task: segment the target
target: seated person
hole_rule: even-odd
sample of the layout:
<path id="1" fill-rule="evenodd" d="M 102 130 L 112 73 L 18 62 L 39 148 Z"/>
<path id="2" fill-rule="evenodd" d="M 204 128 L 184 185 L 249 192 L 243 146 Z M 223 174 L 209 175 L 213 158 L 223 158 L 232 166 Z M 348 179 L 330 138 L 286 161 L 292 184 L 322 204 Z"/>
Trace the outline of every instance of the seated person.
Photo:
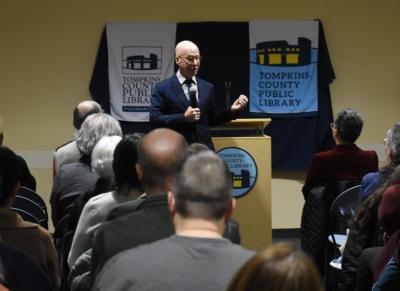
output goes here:
<path id="1" fill-rule="evenodd" d="M 400 163 L 400 123 L 396 123 L 392 128 L 388 130 L 386 137 L 384 140 L 384 146 L 387 163 L 383 168 L 376 172 L 369 173 L 363 177 L 361 184 L 360 197 L 360 201 L 364 201 L 370 194 L 392 174 L 394 170 Z"/>
<path id="2" fill-rule="evenodd" d="M 280 243 L 267 247 L 264 251 L 259 253 L 252 258 L 238 271 L 228 287 L 227 291 L 248 291 L 246 290 L 269 291 L 271 290 L 276 291 L 323 291 L 321 279 L 313 263 L 308 256 L 301 252 L 296 250 L 292 245 L 284 243 Z"/>
<path id="3" fill-rule="evenodd" d="M 359 113 L 351 109 L 345 109 L 338 113 L 332 127 L 332 132 L 336 145 L 333 149 L 315 154 L 311 163 L 302 191 L 306 199 L 309 191 L 312 187 L 321 183 L 332 181 L 351 180 L 361 180 L 364 175 L 370 172 L 377 171 L 378 167 L 378 158 L 375 151 L 365 151 L 359 148 L 355 143 L 361 133 L 363 125 L 363 121 Z"/>
<path id="4" fill-rule="evenodd" d="M 390 236 L 394 229 L 382 220 L 382 225 L 381 224 L 378 219 L 378 211 L 384 194 L 390 186 L 400 183 L 400 166 L 398 166 L 391 176 L 370 195 L 362 204 L 357 212 L 349 230 L 347 241 L 344 249 L 342 263 L 342 269 L 339 275 L 338 282 L 339 290 L 355 290 L 357 278 L 357 274 L 360 267 L 360 257 L 364 249 L 374 247 L 380 247 L 384 245 L 384 229 L 381 227 L 385 225 L 385 230 Z"/>
<path id="5" fill-rule="evenodd" d="M 36 180 L 34 176 L 30 173 L 30 171 L 26 162 L 21 156 L 17 155 L 18 160 L 20 169 L 21 170 L 20 185 L 21 186 L 28 188 L 34 191 L 36 191 Z M 2 121 L 0 117 L 0 146 L 2 146 L 3 145 L 4 135 L 2 127 Z"/>
<path id="6" fill-rule="evenodd" d="M 94 147 L 99 140 L 104 136 L 109 136 L 113 135 L 122 136 L 122 131 L 118 121 L 108 114 L 102 113 L 97 113 L 91 115 L 85 119 L 80 130 L 76 134 L 76 142 L 81 154 L 81 158 L 79 162 L 69 163 L 62 166 L 55 176 L 50 198 L 53 225 L 56 229 L 59 220 L 68 213 L 67 209 L 78 196 L 90 190 L 93 190 L 98 178 L 97 174 L 92 171 L 91 166 L 91 155 Z M 64 203 L 65 199 L 68 199 L 68 203 Z"/>
<path id="7" fill-rule="evenodd" d="M 254 253 L 239 246 L 222 237 L 226 221 L 230 218 L 234 210 L 236 200 L 231 196 L 232 186 L 231 174 L 224 160 L 212 151 L 204 151 L 188 157 L 179 173 L 175 178 L 173 185 L 173 191 L 168 191 L 168 203 L 175 230 L 175 235 L 125 251 L 115 256 L 108 261 L 96 279 L 93 290 L 172 290 L 225 290 L 233 276 L 239 269 Z"/>
<path id="8" fill-rule="evenodd" d="M 372 286 L 373 272 L 376 268 L 375 265 L 382 270 L 384 266 L 393 255 L 395 250 L 396 243 L 388 244 L 392 236 L 396 236 L 396 241 L 398 238 L 398 233 L 395 232 L 400 229 L 400 184 L 396 184 L 387 188 L 384 192 L 379 206 L 378 213 L 379 222 L 382 226 L 384 233 L 384 241 L 385 247 L 378 247 L 368 248 L 363 251 L 360 257 L 360 264 L 357 276 L 357 286 L 356 290 L 370 290 Z"/>
<path id="9" fill-rule="evenodd" d="M 373 286 L 372 291 L 385 291 L 400 290 L 400 240 L 398 240 L 398 244 L 394 254 L 392 258 L 388 262 L 379 276 L 377 280 Z"/>
<path id="10" fill-rule="evenodd" d="M 11 210 L 12 205 L 19 187 L 20 171 L 17 157 L 13 151 L 5 147 L 0 147 L 0 232 L 3 242 L 21 249 L 31 256 L 34 261 L 43 269 L 48 276 L 52 287 L 55 291 L 59 286 L 59 280 L 57 255 L 50 233 L 45 229 L 37 224 L 31 223 L 23 220 L 18 214 Z"/>
<path id="11" fill-rule="evenodd" d="M 19 249 L 3 243 L 0 243 L 0 263 L 2 268 L 1 273 L 3 276 L 1 283 L 8 289 L 0 289 L 1 291 L 6 290 L 16 290 L 33 291 L 37 290 L 44 291 L 56 290 L 51 287 L 47 274 L 41 269 L 38 266 L 25 252 Z"/>
<path id="12" fill-rule="evenodd" d="M 71 269 L 75 261 L 82 253 L 91 248 L 91 237 L 98 224 L 104 221 L 110 209 L 121 203 L 136 199 L 142 194 L 141 188 L 136 174 L 135 167 L 137 160 L 137 144 L 141 135 L 126 135 L 118 144 L 113 152 L 113 156 L 109 160 L 110 170 L 115 178 L 115 190 L 110 192 L 100 194 L 93 197 L 86 203 L 80 216 L 72 243 L 71 250 L 68 259 L 69 266 Z M 104 145 L 109 146 L 110 142 L 108 141 L 110 137 L 103 137 L 96 146 L 94 152 L 95 153 L 98 146 L 102 146 L 102 142 L 107 143 Z M 98 168 L 95 164 L 93 168 Z M 106 161 L 101 164 L 105 165 Z"/>
<path id="13" fill-rule="evenodd" d="M 53 177 L 58 172 L 61 166 L 65 164 L 79 161 L 81 155 L 75 140 L 73 140 L 59 147 L 54 151 L 53 166 Z M 102 113 L 103 111 L 100 105 L 96 102 L 92 100 L 85 100 L 78 103 L 75 107 L 73 113 L 73 125 L 77 131 L 80 129 L 82 124 L 87 117 L 92 114 L 98 113 Z"/>
<path id="14" fill-rule="evenodd" d="M 92 241 L 93 247 L 91 266 L 91 275 L 92 279 L 96 276 L 108 259 L 114 255 L 122 251 L 141 244 L 152 242 L 159 239 L 164 238 L 173 234 L 173 228 L 168 209 L 167 198 L 167 192 L 171 190 L 172 182 L 177 172 L 181 166 L 186 156 L 187 144 L 183 136 L 172 130 L 163 128 L 151 131 L 141 139 L 138 145 L 138 161 L 135 168 L 140 182 L 146 195 L 146 198 L 121 204 L 117 208 L 123 208 L 128 204 L 129 213 L 128 214 L 122 209 L 123 215 L 114 218 L 101 224 L 97 227 Z"/>

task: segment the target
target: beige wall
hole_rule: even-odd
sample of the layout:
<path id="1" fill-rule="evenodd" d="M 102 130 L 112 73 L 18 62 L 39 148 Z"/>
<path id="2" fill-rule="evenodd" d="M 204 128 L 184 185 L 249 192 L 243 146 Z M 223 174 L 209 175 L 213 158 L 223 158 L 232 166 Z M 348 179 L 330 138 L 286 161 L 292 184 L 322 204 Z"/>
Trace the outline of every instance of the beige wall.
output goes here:
<path id="1" fill-rule="evenodd" d="M 102 29 L 107 21 L 159 20 L 180 21 L 275 19 L 321 19 L 325 29 L 326 37 L 337 78 L 331 88 L 335 112 L 344 107 L 354 107 L 363 113 L 366 123 L 364 132 L 359 141 L 367 147 L 378 148 L 387 128 L 398 120 L 400 62 L 397 51 L 400 46 L 399 33 L 400 19 L 397 15 L 400 8 L 400 2 L 393 0 L 379 2 L 370 0 L 358 1 L 266 1 L 247 1 L 206 0 L 193 2 L 173 0 L 169 1 L 77 0 L 66 1 L 54 0 L 38 0 L 34 1 L 18 0 L 8 1 L 2 0 L 0 6 L 0 114 L 3 118 L 6 144 L 26 157 L 37 178 L 39 191 L 48 197 L 51 186 L 51 150 L 71 138 L 73 131 L 71 123 L 71 110 L 77 101 L 89 97 L 88 86 Z M 273 202 L 273 228 L 298 227 L 300 214 L 303 201 L 300 192 L 305 173 L 273 173 L 274 178 L 272 186 Z"/>

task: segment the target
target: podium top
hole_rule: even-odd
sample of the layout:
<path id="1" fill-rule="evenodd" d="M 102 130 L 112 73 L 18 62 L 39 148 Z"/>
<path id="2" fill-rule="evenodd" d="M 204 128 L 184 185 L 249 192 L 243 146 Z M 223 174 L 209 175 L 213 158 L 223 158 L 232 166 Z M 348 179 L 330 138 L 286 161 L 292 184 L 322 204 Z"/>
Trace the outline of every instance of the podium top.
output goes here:
<path id="1" fill-rule="evenodd" d="M 224 124 L 213 128 L 215 130 L 257 130 L 257 132 L 261 135 L 262 135 L 265 127 L 271 122 L 271 118 L 242 118 L 244 119 L 239 119 L 233 120 Z"/>

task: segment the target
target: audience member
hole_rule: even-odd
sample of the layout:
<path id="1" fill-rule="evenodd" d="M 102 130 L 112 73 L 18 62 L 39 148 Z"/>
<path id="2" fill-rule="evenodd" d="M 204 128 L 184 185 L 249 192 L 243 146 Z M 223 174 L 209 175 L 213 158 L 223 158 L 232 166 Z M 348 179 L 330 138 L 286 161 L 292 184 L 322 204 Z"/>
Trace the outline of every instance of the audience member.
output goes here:
<path id="1" fill-rule="evenodd" d="M 54 177 L 62 165 L 67 163 L 78 162 L 81 156 L 81 154 L 78 148 L 75 139 L 59 147 L 54 151 L 53 168 L 53 175 Z M 90 115 L 95 113 L 99 113 L 103 112 L 101 106 L 97 102 L 90 100 L 85 100 L 78 103 L 75 107 L 73 113 L 73 125 L 77 131 L 80 129 L 82 124 L 86 118 Z"/>
<path id="2" fill-rule="evenodd" d="M 50 200 L 52 211 L 52 218 L 53 224 L 56 228 L 58 222 L 67 212 L 67 207 L 72 204 L 74 200 L 82 194 L 88 191 L 92 191 L 99 176 L 91 170 L 91 157 L 92 151 L 97 142 L 104 136 L 109 136 L 113 135 L 122 136 L 122 131 L 118 122 L 110 115 L 103 113 L 97 113 L 91 115 L 85 119 L 80 130 L 76 134 L 76 143 L 82 155 L 79 162 L 69 163 L 62 166 L 56 176 L 53 185 Z"/>
<path id="3" fill-rule="evenodd" d="M 379 276 L 377 280 L 373 286 L 372 291 L 387 291 L 400 290 L 400 241 L 398 240 L 397 248 L 394 255 L 388 262 Z"/>
<path id="4" fill-rule="evenodd" d="M 383 168 L 376 172 L 369 173 L 364 176 L 362 180 L 360 194 L 360 200 L 363 201 L 383 182 L 392 174 L 396 166 L 400 165 L 400 123 L 396 123 L 392 128 L 388 130 L 386 137 L 383 142 L 384 146 L 387 163 Z"/>
<path id="5" fill-rule="evenodd" d="M 339 290 L 349 290 L 353 291 L 356 287 L 357 275 L 360 265 L 360 257 L 363 250 L 372 247 L 376 247 L 383 246 L 383 230 L 378 220 L 378 209 L 382 199 L 383 193 L 387 190 L 389 186 L 400 183 L 400 166 L 398 166 L 386 181 L 377 188 L 363 203 L 359 209 L 350 228 L 346 244 L 344 249 L 342 263 L 342 269 L 339 275 L 338 284 Z"/>
<path id="6" fill-rule="evenodd" d="M 294 249 L 293 245 L 281 243 L 269 247 L 249 260 L 239 271 L 235 276 L 228 287 L 227 291 L 251 291 L 255 290 L 260 291 L 322 291 L 321 279 L 311 259 L 303 253 Z"/>
<path id="7" fill-rule="evenodd" d="M 21 156 L 17 155 L 18 160 L 21 173 L 20 182 L 20 186 L 22 186 L 30 189 L 34 191 L 36 191 L 36 181 L 35 177 L 31 174 L 26 162 Z M 2 146 L 3 145 L 4 135 L 2 124 L 2 120 L 0 116 L 0 146 Z"/>
<path id="8" fill-rule="evenodd" d="M 222 237 L 225 224 L 232 214 L 236 202 L 231 195 L 231 189 L 232 185 L 231 174 L 225 162 L 216 154 L 210 151 L 204 151 L 189 157 L 185 162 L 182 169 L 175 179 L 173 191 L 168 192 L 168 204 L 173 219 L 175 234 L 169 237 L 150 244 L 133 248 L 115 256 L 106 264 L 96 280 L 93 290 L 224 290 L 235 273 L 254 253 L 232 243 Z"/>
<path id="9" fill-rule="evenodd" d="M 346 109 L 339 112 L 332 126 L 332 132 L 336 145 L 333 149 L 324 152 L 316 153 L 311 163 L 302 191 L 306 198 L 309 191 L 312 187 L 318 184 L 331 181 L 350 180 L 361 180 L 364 175 L 370 172 L 377 171 L 378 167 L 378 159 L 375 151 L 365 151 L 359 148 L 355 143 L 361 133 L 363 125 L 363 121 L 359 113 L 351 109 Z"/>
<path id="10" fill-rule="evenodd" d="M 31 256 L 34 261 L 43 269 L 48 276 L 52 287 L 55 291 L 59 286 L 59 280 L 57 254 L 50 234 L 47 230 L 37 224 L 31 223 L 23 220 L 18 214 L 11 210 L 12 205 L 19 187 L 20 172 L 18 159 L 14 152 L 5 147 L 0 147 L 0 234 L 4 242 L 22 249 Z"/>
<path id="11" fill-rule="evenodd" d="M 135 167 L 137 160 L 137 144 L 141 136 L 136 134 L 134 135 L 128 135 L 123 138 L 116 147 L 113 154 L 114 158 L 112 162 L 111 173 L 115 173 L 116 189 L 113 191 L 94 196 L 85 205 L 79 219 L 68 259 L 68 263 L 71 269 L 77 259 L 82 253 L 91 248 L 91 237 L 95 228 L 104 221 L 110 209 L 121 203 L 136 199 L 142 194 L 141 188 L 136 174 Z M 104 136 L 96 146 L 95 150 L 105 138 L 109 147 L 110 144 Z"/>
<path id="12" fill-rule="evenodd" d="M 371 290 L 373 282 L 373 272 L 375 264 L 379 264 L 379 272 L 382 270 L 388 261 L 394 254 L 395 248 L 397 244 L 397 239 L 398 235 L 396 235 L 396 242 L 387 245 L 387 243 L 400 227 L 400 184 L 394 184 L 386 189 L 383 194 L 378 210 L 378 218 L 384 232 L 384 239 L 385 249 L 381 246 L 364 249 L 360 256 L 360 261 L 357 279 L 356 290 L 360 291 L 363 290 Z M 382 253 L 384 253 L 383 257 L 381 258 Z"/>
<path id="13" fill-rule="evenodd" d="M 92 241 L 93 247 L 91 266 L 91 277 L 95 277 L 109 258 L 122 251 L 141 244 L 149 243 L 168 236 L 174 232 L 168 209 L 167 198 L 167 192 L 171 190 L 173 180 L 177 172 L 180 168 L 186 156 L 187 144 L 183 136 L 169 129 L 156 129 L 147 134 L 139 143 L 138 148 L 138 162 L 136 166 L 137 174 L 147 198 L 125 203 L 111 210 L 109 216 L 112 219 L 101 224 L 96 230 Z"/>
<path id="14" fill-rule="evenodd" d="M 9 289 L 4 289 L 0 288 L 1 291 L 9 290 L 16 291 L 50 291 L 55 289 L 51 287 L 48 276 L 38 266 L 26 253 L 19 249 L 2 243 L 0 243 L 0 262 L 2 269 L 2 278 L 0 283 Z"/>

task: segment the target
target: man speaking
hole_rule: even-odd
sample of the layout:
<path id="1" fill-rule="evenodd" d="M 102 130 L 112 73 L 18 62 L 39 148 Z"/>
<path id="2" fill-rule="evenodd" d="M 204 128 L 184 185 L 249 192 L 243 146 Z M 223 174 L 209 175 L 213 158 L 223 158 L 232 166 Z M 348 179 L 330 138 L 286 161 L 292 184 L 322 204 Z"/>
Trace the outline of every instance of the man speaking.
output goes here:
<path id="1" fill-rule="evenodd" d="M 154 128 L 163 127 L 167 127 L 181 133 L 189 143 L 198 142 L 207 145 L 210 149 L 214 150 L 209 127 L 227 122 L 235 118 L 238 111 L 244 108 L 248 102 L 248 98 L 244 95 L 240 95 L 232 105 L 230 109 L 218 110 L 215 103 L 214 96 L 214 89 L 212 84 L 195 76 L 200 68 L 201 57 L 199 49 L 192 41 L 182 41 L 177 44 L 175 50 L 175 61 L 179 69 L 175 75 L 157 84 L 154 89 L 151 99 L 150 116 L 150 123 Z"/>

